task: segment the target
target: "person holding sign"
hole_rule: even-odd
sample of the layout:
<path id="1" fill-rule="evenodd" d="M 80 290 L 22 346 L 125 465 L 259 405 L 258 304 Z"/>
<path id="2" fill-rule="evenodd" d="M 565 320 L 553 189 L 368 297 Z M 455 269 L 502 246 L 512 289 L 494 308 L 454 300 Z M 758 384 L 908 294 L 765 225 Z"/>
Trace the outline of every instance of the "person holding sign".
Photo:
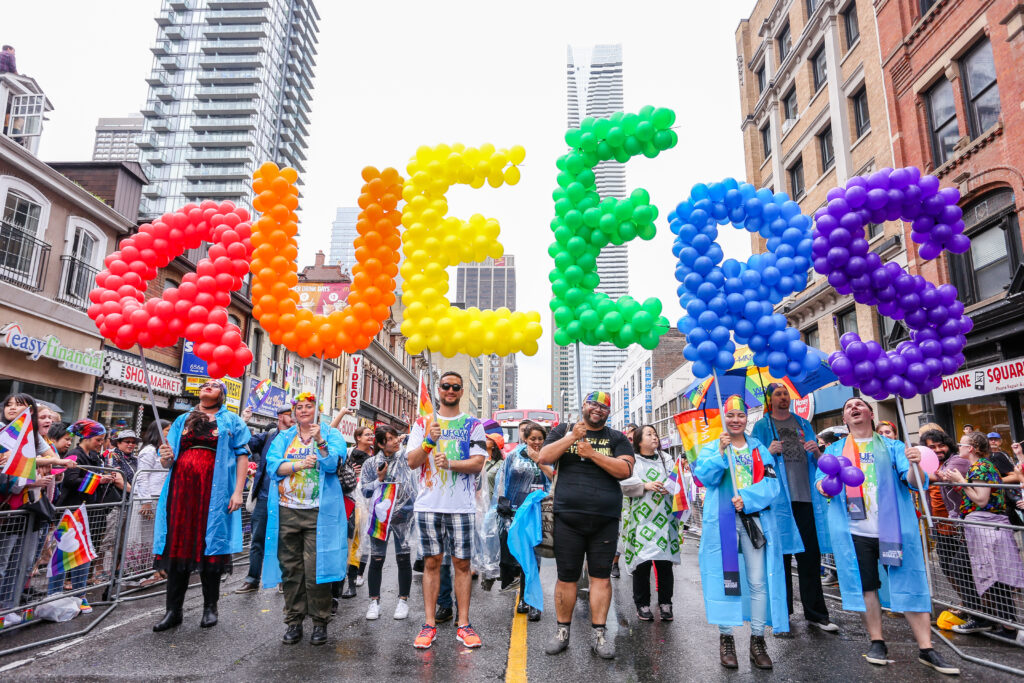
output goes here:
<path id="1" fill-rule="evenodd" d="M 720 626 L 720 664 L 729 669 L 738 668 L 733 627 L 750 621 L 750 659 L 755 667 L 766 670 L 774 667 L 764 640 L 765 626 L 772 625 L 773 633 L 788 632 L 789 626 L 782 547 L 776 512 L 772 506 L 780 492 L 777 470 L 777 457 L 757 439 L 746 435 L 747 409 L 740 396 L 733 395 L 724 400 L 722 409 L 724 430 L 719 440 L 703 446 L 693 472 L 707 489 L 703 507 L 703 524 L 699 552 L 701 580 L 708 622 Z"/>
<path id="2" fill-rule="evenodd" d="M 815 484 L 818 491 L 829 498 L 828 511 L 829 533 L 836 565 L 844 610 L 859 611 L 872 644 L 864 658 L 873 665 L 889 664 L 887 649 L 882 634 L 882 606 L 904 614 L 920 647 L 919 662 L 944 674 L 959 674 L 959 669 L 948 664 L 932 647 L 930 625 L 931 600 L 926 568 L 911 489 L 917 490 L 918 483 L 927 486 L 927 477 L 918 465 L 921 456 L 917 448 L 906 448 L 902 442 L 886 438 L 874 431 L 872 407 L 858 396 L 847 400 L 843 408 L 843 418 L 850 435 L 830 445 L 818 462 L 819 470 Z M 848 484 L 859 479 L 862 483 L 856 487 Z M 841 482 L 835 475 L 842 474 Z"/>

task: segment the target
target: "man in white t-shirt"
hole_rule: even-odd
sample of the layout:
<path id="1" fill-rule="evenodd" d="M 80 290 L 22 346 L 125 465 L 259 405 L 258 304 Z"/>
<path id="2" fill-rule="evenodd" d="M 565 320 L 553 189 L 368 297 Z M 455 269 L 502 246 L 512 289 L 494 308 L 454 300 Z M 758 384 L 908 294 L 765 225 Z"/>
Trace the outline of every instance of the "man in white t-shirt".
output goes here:
<path id="1" fill-rule="evenodd" d="M 469 622 L 471 579 L 470 563 L 475 516 L 476 475 L 482 470 L 486 456 L 484 424 L 477 418 L 462 413 L 459 407 L 463 391 L 463 379 L 457 372 L 445 372 L 441 377 L 438 386 L 439 407 L 435 418 L 419 418 L 409 437 L 406 454 L 410 468 L 419 473 L 418 493 L 414 508 L 424 563 L 422 587 L 425 607 L 425 622 L 413 645 L 419 649 L 430 648 L 436 636 L 435 608 L 440 584 L 440 568 L 444 554 L 451 555 L 455 576 L 454 585 L 458 611 L 457 641 L 470 648 L 480 647 L 481 641 Z"/>

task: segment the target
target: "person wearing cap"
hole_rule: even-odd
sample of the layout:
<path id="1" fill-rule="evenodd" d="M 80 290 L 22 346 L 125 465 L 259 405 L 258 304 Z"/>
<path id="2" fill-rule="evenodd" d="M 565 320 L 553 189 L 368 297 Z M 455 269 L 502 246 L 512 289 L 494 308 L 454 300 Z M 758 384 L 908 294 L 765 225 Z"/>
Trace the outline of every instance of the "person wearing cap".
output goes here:
<path id="1" fill-rule="evenodd" d="M 152 629 L 159 633 L 182 623 L 182 608 L 191 572 L 198 570 L 201 579 L 204 607 L 199 627 L 208 628 L 217 624 L 221 574 L 230 568 L 233 554 L 241 552 L 243 543 L 241 512 L 244 487 L 247 477 L 250 431 L 240 416 L 228 410 L 225 404 L 227 388 L 224 382 L 211 378 L 199 388 L 199 403 L 191 412 L 180 415 L 171 426 L 166 444 L 160 446 L 161 465 L 170 468 L 157 505 L 153 542 L 154 567 L 167 573 L 166 614 Z"/>
<path id="2" fill-rule="evenodd" d="M 703 527 L 699 551 L 701 581 L 708 623 L 720 626 L 720 662 L 724 668 L 738 668 L 733 628 L 749 620 L 751 631 L 749 657 L 754 667 L 765 670 L 773 667 L 764 638 L 765 627 L 770 625 L 774 633 L 789 631 L 789 614 L 785 598 L 786 566 L 783 561 L 783 546 L 777 507 L 781 489 L 779 465 L 784 456 L 775 454 L 756 437 L 746 435 L 747 407 L 739 395 L 726 398 L 722 408 L 724 429 L 719 440 L 702 446 L 693 474 L 707 487 L 702 516 Z"/>
<path id="3" fill-rule="evenodd" d="M 308 615 L 314 624 L 309 644 L 320 647 L 327 642 L 327 626 L 332 616 L 332 583 L 341 581 L 345 577 L 348 548 L 346 512 L 338 472 L 346 457 L 347 447 L 339 429 L 316 423 L 317 403 L 314 393 L 304 392 L 292 399 L 295 425 L 279 433 L 274 439 L 267 457 L 267 469 L 276 485 L 271 487 L 267 506 L 268 516 L 262 577 L 264 587 L 271 588 L 282 582 L 284 589 L 284 610 L 286 630 L 281 642 L 288 645 L 299 643 L 303 636 L 303 622 Z"/>
<path id="4" fill-rule="evenodd" d="M 809 625 L 825 632 L 838 633 L 838 628 L 830 619 L 822 588 L 821 573 L 821 554 L 831 552 L 828 534 L 825 498 L 813 487 L 818 459 L 822 454 L 813 428 L 807 420 L 790 412 L 792 397 L 787 387 L 781 383 L 770 383 L 766 390 L 768 409 L 750 432 L 760 443 L 768 445 L 768 451 L 776 457 L 779 488 L 779 498 L 774 505 L 786 567 L 790 567 L 794 554 L 797 562 L 800 599 L 805 619 Z M 793 597 L 792 574 L 788 571 L 784 574 L 788 611 L 793 614 Z"/>
<path id="5" fill-rule="evenodd" d="M 618 536 L 623 497 L 620 481 L 631 476 L 635 459 L 631 444 L 622 432 L 608 427 L 607 422 L 611 409 L 611 398 L 607 391 L 592 391 L 583 401 L 580 421 L 573 425 L 562 423 L 553 428 L 547 437 L 537 460 L 538 464 L 555 466 L 554 497 L 554 549 L 557 571 L 557 582 L 555 587 L 556 629 L 544 651 L 550 655 L 561 653 L 568 647 L 571 623 L 577 597 L 577 582 L 586 563 L 590 583 L 589 596 L 592 626 L 591 650 L 601 658 L 615 658 L 615 646 L 606 634 L 606 621 L 612 593 L 610 578 Z"/>
<path id="6" fill-rule="evenodd" d="M 286 404 L 278 408 L 276 426 L 268 431 L 252 436 L 248 445 L 252 458 L 258 463 L 251 484 L 257 495 L 257 502 L 250 515 L 251 531 L 251 538 L 248 573 L 238 588 L 234 592 L 240 594 L 252 593 L 258 591 L 261 578 L 264 556 L 264 546 L 267 522 L 267 504 L 272 476 L 267 473 L 267 457 L 273 442 L 277 435 L 291 427 L 293 423 L 292 405 Z"/>
<path id="7" fill-rule="evenodd" d="M 484 473 L 487 478 L 488 485 L 487 492 L 494 492 L 495 477 L 500 466 L 504 460 L 503 450 L 505 445 L 504 435 L 500 426 L 495 420 L 487 420 L 483 422 L 486 441 L 486 448 L 488 455 L 484 467 Z"/>

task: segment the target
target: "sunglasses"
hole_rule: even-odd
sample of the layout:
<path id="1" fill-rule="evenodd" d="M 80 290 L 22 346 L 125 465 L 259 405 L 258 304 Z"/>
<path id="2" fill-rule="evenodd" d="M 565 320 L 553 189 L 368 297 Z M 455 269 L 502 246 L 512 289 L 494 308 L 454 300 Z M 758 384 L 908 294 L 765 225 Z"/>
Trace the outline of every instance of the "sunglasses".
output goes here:
<path id="1" fill-rule="evenodd" d="M 438 386 L 444 391 L 452 390 L 458 392 L 462 390 L 462 384 L 454 383 L 455 384 L 447 383 L 442 383 Z"/>

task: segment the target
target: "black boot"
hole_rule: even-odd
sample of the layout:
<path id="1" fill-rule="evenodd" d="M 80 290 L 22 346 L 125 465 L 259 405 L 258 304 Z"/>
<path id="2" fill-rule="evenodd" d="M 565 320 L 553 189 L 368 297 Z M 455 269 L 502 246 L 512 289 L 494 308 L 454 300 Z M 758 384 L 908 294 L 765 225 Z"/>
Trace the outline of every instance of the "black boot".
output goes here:
<path id="1" fill-rule="evenodd" d="M 163 632 L 182 623 L 182 608 L 186 592 L 187 592 L 190 572 L 167 571 L 166 612 L 162 620 L 153 627 L 154 632 Z"/>
<path id="2" fill-rule="evenodd" d="M 355 583 L 355 573 L 350 571 L 349 575 L 345 582 L 344 588 L 340 596 L 343 599 L 348 599 L 356 597 L 357 593 Z"/>
<path id="3" fill-rule="evenodd" d="M 287 629 L 282 639 L 283 644 L 291 645 L 297 643 L 303 638 L 303 629 L 301 621 L 300 623 L 290 624 Z"/>
<path id="4" fill-rule="evenodd" d="M 211 605 L 204 605 L 204 609 L 200 624 L 200 628 L 208 628 L 217 624 L 218 620 L 217 604 L 213 604 Z"/>
<path id="5" fill-rule="evenodd" d="M 182 614 L 180 610 L 175 611 L 167 611 L 161 621 L 152 627 L 154 632 L 161 632 L 177 626 L 182 623 Z"/>

